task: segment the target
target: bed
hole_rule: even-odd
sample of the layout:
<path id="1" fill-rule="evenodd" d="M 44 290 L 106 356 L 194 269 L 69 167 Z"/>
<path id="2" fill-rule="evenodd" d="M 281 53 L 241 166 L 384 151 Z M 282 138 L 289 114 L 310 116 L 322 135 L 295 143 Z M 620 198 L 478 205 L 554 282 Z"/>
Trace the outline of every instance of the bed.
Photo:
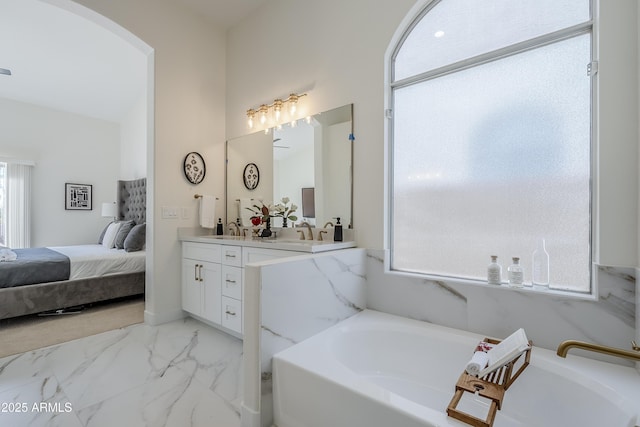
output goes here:
<path id="1" fill-rule="evenodd" d="M 131 296 L 145 294 L 145 270 L 146 255 L 144 250 L 110 249 L 101 244 L 92 245 L 61 246 L 14 251 L 19 254 L 17 261 L 24 263 L 22 272 L 13 276 L 24 276 L 27 270 L 36 270 L 29 267 L 31 261 L 25 258 L 33 258 L 35 263 L 45 262 L 45 267 L 40 270 L 55 275 L 48 281 L 42 282 L 32 274 L 25 282 L 29 284 L 10 283 L 12 275 L 5 272 L 0 287 L 0 319 L 21 316 Z M 135 222 L 142 233 L 138 233 L 144 240 L 146 221 L 146 178 L 119 182 L 117 190 L 118 220 L 122 222 Z M 15 261 L 0 262 L 0 268 L 9 268 L 16 269 L 19 265 L 11 266 Z"/>

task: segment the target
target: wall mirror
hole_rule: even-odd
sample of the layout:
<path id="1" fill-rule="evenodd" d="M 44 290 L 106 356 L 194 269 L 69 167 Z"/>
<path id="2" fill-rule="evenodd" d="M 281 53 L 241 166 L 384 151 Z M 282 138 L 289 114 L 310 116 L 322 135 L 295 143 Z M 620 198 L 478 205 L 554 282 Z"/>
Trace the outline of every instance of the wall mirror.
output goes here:
<path id="1" fill-rule="evenodd" d="M 277 204 L 285 197 L 298 207 L 296 212 L 297 222 L 306 221 L 313 226 L 322 227 L 329 221 L 335 223 L 335 217 L 340 217 L 344 227 L 352 226 L 352 162 L 353 104 L 344 106 L 310 116 L 294 123 L 271 129 L 267 132 L 261 131 L 226 141 L 226 222 L 240 221 L 243 226 L 250 226 L 251 212 L 245 208 L 258 203 L 261 199 L 265 203 Z M 259 172 L 259 180 L 254 189 L 245 186 L 247 165 L 254 165 Z M 282 227 L 282 220 L 276 217 L 271 224 L 275 227 Z"/>

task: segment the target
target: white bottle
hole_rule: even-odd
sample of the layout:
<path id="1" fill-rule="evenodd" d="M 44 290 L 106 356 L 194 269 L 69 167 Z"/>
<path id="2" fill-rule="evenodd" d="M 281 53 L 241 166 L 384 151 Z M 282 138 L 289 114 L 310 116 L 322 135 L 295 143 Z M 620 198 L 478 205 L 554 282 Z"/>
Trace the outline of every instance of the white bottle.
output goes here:
<path id="1" fill-rule="evenodd" d="M 488 284 L 497 285 L 501 285 L 501 278 L 502 270 L 501 266 L 497 262 L 497 256 L 491 254 L 491 262 L 488 267 L 487 272 L 487 278 Z"/>
<path id="2" fill-rule="evenodd" d="M 550 272 L 549 271 L 549 256 L 545 246 L 545 239 L 540 239 L 536 248 L 533 253 L 532 260 L 532 282 L 533 286 L 543 288 L 548 288 L 550 280 L 549 279 Z"/>
<path id="3" fill-rule="evenodd" d="M 508 267 L 508 276 L 509 286 L 519 288 L 523 287 L 523 268 L 519 263 L 520 257 L 513 257 L 512 260 L 513 264 Z"/>

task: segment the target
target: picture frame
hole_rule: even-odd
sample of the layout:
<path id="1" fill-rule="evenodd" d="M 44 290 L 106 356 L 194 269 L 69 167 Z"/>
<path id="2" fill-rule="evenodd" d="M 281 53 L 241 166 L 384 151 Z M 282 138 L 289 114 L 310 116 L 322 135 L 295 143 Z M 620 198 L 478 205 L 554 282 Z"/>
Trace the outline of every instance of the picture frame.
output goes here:
<path id="1" fill-rule="evenodd" d="M 92 210 L 92 185 L 87 184 L 65 183 L 65 210 Z"/>

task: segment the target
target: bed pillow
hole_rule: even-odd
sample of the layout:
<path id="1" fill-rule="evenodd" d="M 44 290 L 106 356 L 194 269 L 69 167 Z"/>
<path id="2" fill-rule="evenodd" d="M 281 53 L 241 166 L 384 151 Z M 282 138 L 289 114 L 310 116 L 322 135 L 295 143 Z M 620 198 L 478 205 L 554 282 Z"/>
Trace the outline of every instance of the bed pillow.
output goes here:
<path id="1" fill-rule="evenodd" d="M 124 242 L 124 248 L 126 252 L 133 252 L 142 250 L 144 248 L 146 241 L 146 224 L 142 223 L 134 226 L 129 233 L 126 238 Z"/>
<path id="2" fill-rule="evenodd" d="M 122 222 L 116 237 L 114 243 L 115 248 L 120 249 L 124 249 L 124 242 L 129 233 L 135 225 L 135 221 L 131 220 Z"/>
<path id="3" fill-rule="evenodd" d="M 109 226 L 110 225 L 114 222 L 112 221 L 105 226 L 100 235 L 97 243 L 100 244 L 104 243 L 103 242 L 104 237 L 107 230 Z"/>
<path id="4" fill-rule="evenodd" d="M 102 243 L 103 246 L 110 249 L 114 247 L 115 240 L 119 230 L 122 223 L 114 222 L 107 227 Z"/>

